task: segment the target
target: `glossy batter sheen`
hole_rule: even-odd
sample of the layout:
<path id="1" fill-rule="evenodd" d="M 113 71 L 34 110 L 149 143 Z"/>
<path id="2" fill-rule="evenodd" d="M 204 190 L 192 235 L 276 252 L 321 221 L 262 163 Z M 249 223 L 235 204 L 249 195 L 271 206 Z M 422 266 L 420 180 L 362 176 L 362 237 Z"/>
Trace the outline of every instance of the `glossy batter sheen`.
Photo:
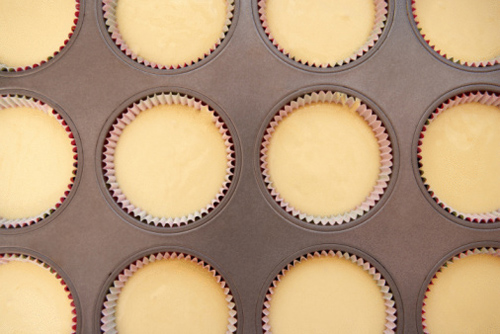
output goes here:
<path id="1" fill-rule="evenodd" d="M 274 187 L 289 204 L 307 214 L 317 216 L 330 216 L 350 211 L 363 202 L 373 189 L 378 179 L 380 164 L 380 154 L 377 140 L 371 128 L 355 110 L 358 105 L 350 107 L 334 103 L 316 103 L 297 109 L 280 122 L 270 140 L 267 162 L 270 176 Z"/>
<path id="2" fill-rule="evenodd" d="M 33 334 L 67 334 L 72 332 L 73 318 L 71 303 L 68 292 L 64 291 L 64 287 L 56 277 L 48 270 L 40 267 L 36 264 L 18 261 L 12 261 L 8 263 L 0 265 L 0 312 L 1 316 L 0 327 L 0 333 Z"/>
<path id="3" fill-rule="evenodd" d="M 205 108 L 201 110 L 181 105 L 161 105 L 141 112 L 133 122 L 126 126 L 118 141 L 115 154 L 115 166 L 117 182 L 125 195 L 136 206 L 157 217 L 181 217 L 194 213 L 210 204 L 222 187 L 226 176 L 227 160 L 226 147 L 222 136 L 214 123 L 212 114 Z"/>
<path id="4" fill-rule="evenodd" d="M 266 0 L 266 14 L 269 28 L 271 34 L 281 47 L 297 60 L 307 61 L 311 64 L 332 64 L 350 57 L 367 42 L 375 23 L 375 5 L 373 0 Z"/>
<path id="5" fill-rule="evenodd" d="M 380 334 L 385 330 L 386 317 L 384 300 L 381 292 L 375 280 L 361 268 L 350 261 L 343 258 L 331 257 L 322 257 L 303 261 L 285 274 L 277 286 L 270 302 L 270 312 L 269 317 L 272 334 L 336 333 L 347 333 Z"/>
<path id="6" fill-rule="evenodd" d="M 150 0 L 146 1 L 126 0 L 117 0 L 116 16 L 119 31 L 128 47 L 140 56 L 150 61 L 163 65 L 181 65 L 200 59 L 213 48 L 220 38 L 224 28 L 227 14 L 227 0 Z"/>
<path id="7" fill-rule="evenodd" d="M 499 0 L 416 0 L 415 5 L 418 24 L 426 40 L 430 40 L 430 44 L 436 46 L 435 50 L 440 50 L 449 57 L 468 62 L 489 60 L 500 56 L 500 6 Z"/>
<path id="8" fill-rule="evenodd" d="M 500 319 L 499 315 L 500 301 L 500 258 L 486 254 L 479 254 L 470 256 L 457 260 L 437 274 L 437 278 L 433 279 L 433 285 L 429 285 L 430 290 L 427 294 L 424 307 L 427 327 L 430 333 L 450 334 L 465 333 L 483 334 L 500 332 Z"/>
<path id="9" fill-rule="evenodd" d="M 30 66 L 45 60 L 59 50 L 68 37 L 75 20 L 76 4 L 75 0 L 0 0 L 0 63 L 13 67 L 19 67 Z"/>
<path id="10" fill-rule="evenodd" d="M 155 334 L 172 333 L 195 334 L 201 333 L 208 334 L 221 334 L 226 333 L 229 322 L 229 311 L 224 292 L 220 285 L 209 271 L 189 260 L 181 259 L 169 259 L 151 263 L 140 269 L 127 281 L 118 298 L 116 310 L 116 319 L 117 329 L 120 334 L 131 334 L 142 333 Z"/>
<path id="11" fill-rule="evenodd" d="M 486 213 L 500 209 L 500 108 L 476 103 L 469 103 L 450 108 L 441 114 L 427 127 L 421 148 L 423 177 L 439 199 L 454 209 L 466 213 Z"/>
<path id="12" fill-rule="evenodd" d="M 26 218 L 39 215 L 57 204 L 71 182 L 74 162 L 71 141 L 67 133 L 54 117 L 50 116 L 39 110 L 26 107 L 0 109 L 0 217 L 10 219 Z"/>

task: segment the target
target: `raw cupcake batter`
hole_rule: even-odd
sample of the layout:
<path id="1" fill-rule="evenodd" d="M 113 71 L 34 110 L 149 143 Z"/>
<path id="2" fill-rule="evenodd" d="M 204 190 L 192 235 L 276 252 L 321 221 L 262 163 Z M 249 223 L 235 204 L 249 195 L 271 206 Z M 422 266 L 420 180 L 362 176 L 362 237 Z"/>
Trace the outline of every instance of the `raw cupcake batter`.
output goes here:
<path id="1" fill-rule="evenodd" d="M 290 54 L 295 60 L 318 65 L 331 65 L 350 57 L 367 43 L 375 24 L 375 4 L 373 0 L 312 0 L 308 1 L 294 0 L 266 0 L 266 8 L 265 13 L 271 36 L 276 40 L 280 47 Z"/>
<path id="2" fill-rule="evenodd" d="M 27 107 L 17 107 L 13 108 L 0 109 L 0 190 L 0 217 L 10 219 L 17 219 L 37 216 L 54 207 L 67 190 L 73 176 L 74 153 L 69 136 L 61 124 L 53 117 L 40 110 Z"/>
<path id="3" fill-rule="evenodd" d="M 357 104 L 352 107 L 333 103 L 314 103 L 295 110 L 279 123 L 271 137 L 268 148 L 267 159 L 269 172 L 273 186 L 290 205 L 304 213 L 316 216 L 328 216 L 340 214 L 353 210 L 367 198 L 377 182 L 380 168 L 380 154 L 377 140 L 372 130 L 363 118 L 356 112 Z"/>
<path id="4" fill-rule="evenodd" d="M 119 296 L 116 308 L 116 319 L 117 329 L 120 334 L 130 334 L 143 333 L 154 334 L 173 333 L 196 334 L 222 334 L 226 333 L 230 315 L 228 305 L 223 289 L 210 272 L 201 266 L 187 259 L 168 259 L 151 263 L 138 270 L 126 283 Z"/>
<path id="5" fill-rule="evenodd" d="M 18 0 L 0 0 L 0 63 L 15 68 L 29 66 L 37 64 L 58 52 L 68 38 L 74 24 L 76 8 L 76 0 L 52 0 L 48 1 Z"/>
<path id="6" fill-rule="evenodd" d="M 437 277 L 432 280 L 424 307 L 426 326 L 430 333 L 450 334 L 465 333 L 500 333 L 500 318 L 499 314 L 500 304 L 500 258 L 489 254 L 476 254 L 454 261 L 441 271 L 437 273 Z"/>
<path id="7" fill-rule="evenodd" d="M 68 334 L 72 332 L 73 318 L 71 300 L 60 281 L 50 271 L 30 262 L 23 262 L 15 260 L 4 264 L 0 264 L 0 312 L 1 316 L 0 327 L 0 333 L 33 334 Z"/>
<path id="8" fill-rule="evenodd" d="M 487 213 L 500 209 L 500 130 L 500 108 L 476 103 L 467 103 L 450 108 L 444 111 L 428 125 L 422 141 L 421 150 L 422 176 L 438 198 L 455 210 L 465 213 Z"/>
<path id="9" fill-rule="evenodd" d="M 386 312 L 384 300 L 381 291 L 376 282 L 367 272 L 357 265 L 343 258 L 322 256 L 324 257 L 305 260 L 296 265 L 283 276 L 275 289 L 270 302 L 269 315 L 271 330 L 273 334 L 335 333 L 347 333 L 380 334 L 385 330 Z"/>
<path id="10" fill-rule="evenodd" d="M 227 165 L 227 153 L 224 140 L 213 120 L 213 115 L 204 107 L 200 110 L 188 106 L 176 105 L 161 105 L 141 112 L 132 123 L 126 126 L 117 143 L 115 154 L 116 179 L 121 189 L 131 203 L 156 217 L 183 217 L 205 208 L 211 203 L 222 188 L 225 181 Z"/>
<path id="11" fill-rule="evenodd" d="M 189 64 L 203 58 L 209 53 L 223 36 L 224 28 L 226 24 L 228 5 L 227 0 L 150 0 L 146 2 L 133 0 L 116 0 L 116 17 L 119 31 L 128 47 L 135 53 L 149 61 L 166 66 L 173 66 Z"/>
<path id="12" fill-rule="evenodd" d="M 414 6 L 417 17 L 418 27 L 422 29 L 421 33 L 425 39 L 430 41 L 430 45 L 435 45 L 435 50 L 441 50 L 441 53 L 460 61 L 465 62 L 485 61 L 500 57 L 500 4 L 498 0 L 416 0 Z"/>

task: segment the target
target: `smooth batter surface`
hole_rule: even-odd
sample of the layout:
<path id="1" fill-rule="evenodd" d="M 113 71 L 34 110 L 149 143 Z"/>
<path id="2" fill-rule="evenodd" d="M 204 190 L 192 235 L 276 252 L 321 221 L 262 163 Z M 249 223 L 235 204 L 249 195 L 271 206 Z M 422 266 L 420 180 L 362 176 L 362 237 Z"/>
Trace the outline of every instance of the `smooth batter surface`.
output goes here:
<path id="1" fill-rule="evenodd" d="M 50 116 L 39 110 L 27 107 L 0 109 L 0 217 L 10 219 L 34 217 L 53 207 L 61 198 L 71 182 L 74 161 L 71 140 L 65 130 L 54 117 Z"/>
<path id="2" fill-rule="evenodd" d="M 500 332 L 500 318 L 499 314 L 500 304 L 500 258 L 486 254 L 479 254 L 470 256 L 457 260 L 437 274 L 437 278 L 433 279 L 433 285 L 429 285 L 430 292 L 428 292 L 424 307 L 427 327 L 430 333 L 448 334 L 491 334 Z"/>
<path id="3" fill-rule="evenodd" d="M 200 59 L 213 48 L 220 38 L 224 28 L 227 14 L 227 0 L 150 0 L 146 1 L 128 0 L 117 0 L 116 16 L 118 28 L 125 42 L 133 52 L 150 61 L 167 66 L 188 63 Z"/>
<path id="4" fill-rule="evenodd" d="M 211 203 L 222 187 L 225 179 L 227 166 L 227 155 L 225 143 L 218 129 L 214 124 L 212 114 L 205 108 L 201 110 L 181 105 L 162 105 L 141 112 L 133 122 L 126 126 L 118 141 L 115 154 L 115 166 L 117 182 L 125 195 L 136 206 L 157 217 L 182 217 L 193 213 L 204 208 Z"/>
<path id="5" fill-rule="evenodd" d="M 226 332 L 229 321 L 229 309 L 225 297 L 224 291 L 210 272 L 189 260 L 181 259 L 169 259 L 151 263 L 140 269 L 128 280 L 119 296 L 116 309 L 116 319 L 117 329 L 120 334 L 134 334 L 138 333 L 159 334 L 168 333 L 191 334 L 222 334 Z"/>
<path id="6" fill-rule="evenodd" d="M 297 60 L 307 61 L 311 64 L 332 64 L 350 57 L 367 42 L 375 23 L 375 5 L 373 0 L 266 0 L 266 14 L 269 28 L 271 34 L 281 47 Z"/>
<path id="7" fill-rule="evenodd" d="M 64 291 L 64 287 L 56 277 L 50 271 L 32 263 L 17 261 L 13 261 L 0 265 L 0 333 L 30 334 L 67 334 L 72 332 L 73 318 L 71 303 L 68 292 Z"/>
<path id="8" fill-rule="evenodd" d="M 490 60 L 500 56 L 500 2 L 496 0 L 416 0 L 414 5 L 419 27 L 426 40 L 430 40 L 430 44 L 436 46 L 435 50 L 441 50 L 441 53 L 458 60 L 470 62 Z"/>
<path id="9" fill-rule="evenodd" d="M 423 176 L 437 197 L 452 208 L 465 213 L 486 213 L 500 209 L 500 108 L 476 103 L 469 103 L 449 108 L 432 121 L 427 127 L 421 148 L 421 157 Z"/>
<path id="10" fill-rule="evenodd" d="M 336 333 L 380 334 L 385 330 L 386 316 L 384 300 L 381 292 L 375 280 L 361 268 L 350 261 L 343 258 L 331 257 L 322 257 L 303 261 L 285 274 L 277 286 L 270 302 L 270 312 L 269 317 L 272 334 Z"/>
<path id="11" fill-rule="evenodd" d="M 37 64 L 51 56 L 63 46 L 65 41 L 68 37 L 75 20 L 76 4 L 75 0 L 0 0 L 0 63 L 13 67 L 22 67 Z"/>
<path id="12" fill-rule="evenodd" d="M 267 162 L 270 176 L 274 187 L 287 202 L 300 211 L 314 216 L 326 216 L 339 214 L 353 210 L 366 199 L 373 189 L 378 179 L 380 164 L 380 154 L 377 140 L 371 128 L 361 116 L 356 112 L 357 104 L 351 108 L 336 103 L 316 103 L 297 109 L 280 122 L 270 140 Z"/>

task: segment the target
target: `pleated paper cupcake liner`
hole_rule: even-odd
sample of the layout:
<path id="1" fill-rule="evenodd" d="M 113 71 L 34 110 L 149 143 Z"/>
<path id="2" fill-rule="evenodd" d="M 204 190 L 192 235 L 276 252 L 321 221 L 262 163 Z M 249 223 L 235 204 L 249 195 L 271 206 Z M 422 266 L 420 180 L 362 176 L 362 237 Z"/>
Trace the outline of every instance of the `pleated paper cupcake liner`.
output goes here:
<path id="1" fill-rule="evenodd" d="M 290 54 L 288 50 L 281 46 L 271 33 L 267 19 L 266 12 L 267 4 L 267 0 L 258 0 L 258 10 L 261 24 L 266 34 L 271 42 L 278 50 L 289 58 L 302 64 L 309 66 L 321 68 L 330 68 L 347 64 L 361 57 L 371 49 L 380 38 L 387 21 L 388 5 L 385 0 L 373 0 L 375 5 L 375 19 L 373 28 L 366 42 L 351 55 L 336 62 L 322 63 L 312 63 L 307 60 L 298 58 Z"/>
<path id="2" fill-rule="evenodd" d="M 73 188 L 76 177 L 78 164 L 78 153 L 75 138 L 70 128 L 61 115 L 50 106 L 34 98 L 16 95 L 6 95 L 4 96 L 0 96 L 0 110 L 8 108 L 27 107 L 37 109 L 50 116 L 56 119 L 59 124 L 64 128 L 71 140 L 72 150 L 74 154 L 73 159 L 74 159 L 72 177 L 68 182 L 68 187 L 61 195 L 60 199 L 54 205 L 43 212 L 35 216 L 16 219 L 8 219 L 0 216 L 0 228 L 17 228 L 32 225 L 45 219 L 55 212 L 63 203 L 69 195 L 72 188 Z"/>
<path id="3" fill-rule="evenodd" d="M 194 64 L 209 56 L 222 42 L 225 39 L 234 15 L 234 7 L 235 5 L 234 0 L 227 0 L 227 8 L 224 26 L 218 38 L 218 39 L 210 49 L 206 51 L 202 57 L 177 64 L 160 64 L 144 58 L 130 48 L 122 36 L 119 29 L 116 16 L 116 9 L 118 0 L 102 0 L 102 4 L 103 14 L 108 32 L 114 42 L 123 53 L 133 60 L 148 67 L 158 69 L 169 70 L 183 68 Z"/>
<path id="4" fill-rule="evenodd" d="M 222 200 L 228 190 L 233 178 L 235 165 L 234 150 L 234 145 L 231 136 L 227 127 L 221 118 L 207 105 L 203 102 L 182 94 L 172 93 L 161 93 L 146 98 L 128 107 L 117 119 L 113 125 L 106 138 L 103 153 L 103 171 L 105 179 L 109 192 L 119 206 L 127 213 L 144 223 L 156 226 L 169 227 L 181 226 L 197 220 L 203 217 L 213 210 Z M 143 209 L 131 203 L 121 189 L 117 181 L 114 163 L 114 156 L 116 147 L 119 139 L 125 127 L 129 124 L 142 112 L 155 106 L 164 105 L 172 105 L 177 104 L 192 107 L 198 110 L 207 109 L 212 115 L 214 124 L 217 128 L 223 139 L 226 147 L 227 168 L 224 182 L 216 195 L 208 205 L 191 214 L 179 217 L 157 217 L 150 214 Z"/>
<path id="5" fill-rule="evenodd" d="M 122 271 L 116 278 L 109 289 L 104 302 L 101 314 L 101 332 L 107 334 L 117 334 L 116 323 L 116 311 L 117 301 L 123 288 L 127 282 L 137 271 L 151 263 L 158 261 L 173 259 L 184 259 L 202 267 L 212 274 L 221 288 L 223 289 L 226 299 L 228 310 L 228 321 L 226 334 L 230 334 L 236 332 L 237 328 L 237 313 L 234 298 L 228 285 L 219 273 L 207 263 L 189 254 L 174 252 L 166 252 L 162 253 L 158 253 L 147 256 L 135 261 Z"/>
<path id="6" fill-rule="evenodd" d="M 263 330 L 264 334 L 272 334 L 272 330 L 269 319 L 271 301 L 273 297 L 275 289 L 286 274 L 298 264 L 305 261 L 315 258 L 327 257 L 338 258 L 343 258 L 360 267 L 373 278 L 379 288 L 385 303 L 386 320 L 384 334 L 391 334 L 395 333 L 397 325 L 397 311 L 393 294 L 389 286 L 383 276 L 369 262 L 358 256 L 346 252 L 331 250 L 325 250 L 308 253 L 296 259 L 285 267 L 280 272 L 272 282 L 271 285 L 266 293 L 262 315 Z"/>
<path id="7" fill-rule="evenodd" d="M 455 261 L 459 260 L 472 255 L 484 254 L 491 255 L 498 257 L 500 257 L 500 250 L 495 248 L 488 248 L 484 247 L 482 248 L 476 248 L 465 251 L 455 256 L 447 261 L 441 267 L 434 275 L 434 276 L 429 284 L 429 286 L 433 285 L 434 280 L 437 278 L 437 274 L 450 265 Z M 427 327 L 426 320 L 427 320 L 426 315 L 426 309 L 425 311 L 426 304 L 427 294 L 430 290 L 428 286 L 424 298 L 422 308 L 422 322 L 423 330 L 425 334 L 430 334 L 430 333 Z"/>
<path id="8" fill-rule="evenodd" d="M 77 328 L 77 313 L 73 296 L 69 288 L 65 282 L 59 274 L 51 267 L 47 264 L 42 261 L 31 256 L 24 255 L 22 254 L 8 253 L 6 254 L 0 254 L 0 266 L 14 261 L 32 263 L 50 272 L 60 283 L 64 287 L 64 291 L 68 293 L 68 299 L 71 300 L 72 313 L 73 315 L 71 328 L 68 329 L 68 332 L 72 334 L 76 334 Z"/>
<path id="9" fill-rule="evenodd" d="M 472 67 L 485 67 L 495 65 L 500 63 L 500 55 L 494 58 L 487 60 L 470 61 L 466 61 L 459 59 L 455 59 L 455 57 L 451 55 L 446 54 L 446 52 L 437 48 L 432 41 L 426 38 L 425 30 L 421 25 L 419 21 L 418 17 L 416 13 L 416 0 L 412 0 L 411 4 L 412 4 L 411 8 L 413 17 L 418 30 L 422 37 L 429 46 L 438 54 L 444 58 L 461 65 Z"/>
<path id="10" fill-rule="evenodd" d="M 52 56 L 51 56 L 46 59 L 42 59 L 38 62 L 34 64 L 23 66 L 25 67 L 13 67 L 6 64 L 0 63 L 0 72 L 20 72 L 31 69 L 36 68 L 50 61 L 62 51 L 68 43 L 72 37 L 76 28 L 80 15 L 80 0 L 75 0 L 75 15 L 72 27 L 70 28 L 70 32 L 68 33 L 68 37 L 64 40 L 59 48 L 59 50 L 55 50 Z"/>
<path id="11" fill-rule="evenodd" d="M 293 216 L 309 223 L 313 223 L 317 225 L 338 225 L 349 222 L 358 218 L 366 213 L 380 200 L 388 185 L 392 171 L 393 160 L 391 144 L 385 127 L 374 112 L 370 108 L 357 98 L 351 97 L 343 93 L 327 91 L 321 91 L 305 95 L 286 105 L 275 115 L 265 132 L 261 147 L 260 156 L 262 174 L 267 188 L 271 195 L 280 206 L 287 212 Z M 356 111 L 363 118 L 373 131 L 378 143 L 380 154 L 380 167 L 378 179 L 373 189 L 363 202 L 350 211 L 338 215 L 326 216 L 317 216 L 308 214 L 300 211 L 287 202 L 275 188 L 270 176 L 267 159 L 268 147 L 272 136 L 276 128 L 282 120 L 299 108 L 314 103 L 333 103 L 351 107 L 358 104 Z"/>
<path id="12" fill-rule="evenodd" d="M 421 160 L 422 159 L 421 152 L 422 141 L 426 133 L 427 126 L 443 112 L 446 110 L 459 105 L 475 102 L 490 106 L 500 107 L 500 96 L 493 93 L 484 93 L 478 92 L 476 93 L 470 93 L 462 94 L 446 101 L 430 115 L 421 132 L 418 143 L 417 154 L 419 170 L 422 180 L 430 195 L 439 206 L 456 217 L 469 221 L 479 223 L 490 223 L 500 221 L 500 208 L 492 212 L 478 213 L 465 213 L 455 209 L 442 200 L 435 193 L 433 189 L 426 181 Z"/>

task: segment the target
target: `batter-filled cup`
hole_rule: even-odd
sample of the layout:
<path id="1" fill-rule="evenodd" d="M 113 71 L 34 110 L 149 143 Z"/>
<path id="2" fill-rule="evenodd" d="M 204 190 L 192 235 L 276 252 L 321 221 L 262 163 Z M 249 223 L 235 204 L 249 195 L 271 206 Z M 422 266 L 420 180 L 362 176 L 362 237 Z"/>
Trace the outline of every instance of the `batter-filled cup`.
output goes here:
<path id="1" fill-rule="evenodd" d="M 119 206 L 127 213 L 144 223 L 156 226 L 169 227 L 185 225 L 205 216 L 218 205 L 227 192 L 233 178 L 235 158 L 232 138 L 226 125 L 213 109 L 203 102 L 182 94 L 172 93 L 162 93 L 147 97 L 130 106 L 118 117 L 107 135 L 103 152 L 103 170 L 106 184 L 111 195 Z"/>
<path id="2" fill-rule="evenodd" d="M 302 220 L 319 225 L 333 225 L 345 223 L 356 219 L 370 210 L 380 199 L 387 187 L 392 170 L 392 148 L 386 129 L 375 113 L 360 100 L 339 92 L 321 91 L 305 95 L 285 105 L 270 122 L 262 140 L 261 153 L 261 168 L 265 184 L 271 195 L 285 211 Z"/>

